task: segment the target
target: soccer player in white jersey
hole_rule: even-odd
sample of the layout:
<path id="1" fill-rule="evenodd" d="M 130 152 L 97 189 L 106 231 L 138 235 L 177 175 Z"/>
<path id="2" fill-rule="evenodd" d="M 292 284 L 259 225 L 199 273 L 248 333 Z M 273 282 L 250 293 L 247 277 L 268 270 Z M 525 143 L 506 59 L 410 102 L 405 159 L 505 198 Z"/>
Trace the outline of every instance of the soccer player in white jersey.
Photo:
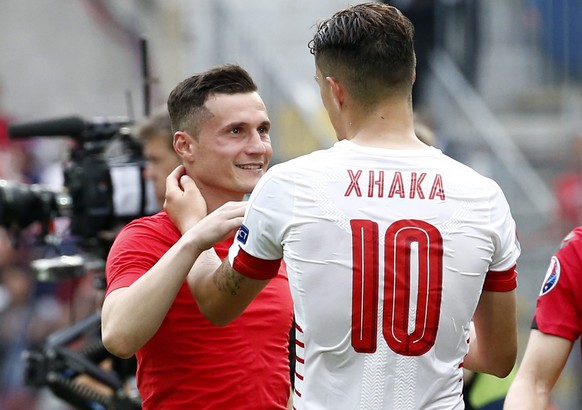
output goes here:
<path id="1" fill-rule="evenodd" d="M 517 347 L 516 312 L 516 264 L 520 252 L 515 223 L 500 187 L 493 181 L 419 141 L 414 132 L 411 91 L 415 77 L 413 27 L 398 9 L 377 2 L 351 6 L 320 23 L 309 48 L 315 57 L 316 81 L 339 142 L 332 147 L 275 166 L 263 176 L 251 194 L 243 223 L 226 260 L 215 270 L 202 266 L 195 273 L 195 296 L 205 317 L 221 326 L 235 319 L 276 273 L 283 258 L 287 266 L 296 317 L 297 359 L 294 402 L 295 409 L 462 409 L 462 367 L 503 377 L 514 367 Z M 187 177 L 168 181 L 167 201 L 174 205 L 197 188 Z M 181 212 L 167 210 L 177 221 Z M 193 227 L 208 234 L 202 223 Z"/>

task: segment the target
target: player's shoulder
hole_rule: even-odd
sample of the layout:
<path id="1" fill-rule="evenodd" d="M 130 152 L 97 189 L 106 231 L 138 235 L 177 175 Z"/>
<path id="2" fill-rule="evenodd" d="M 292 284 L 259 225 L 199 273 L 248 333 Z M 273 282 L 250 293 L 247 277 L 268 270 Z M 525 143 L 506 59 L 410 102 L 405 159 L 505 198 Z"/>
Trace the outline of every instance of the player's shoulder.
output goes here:
<path id="1" fill-rule="evenodd" d="M 578 293 L 582 290 L 577 284 L 582 284 L 582 272 L 579 267 L 582 266 L 582 227 L 577 227 L 570 232 L 563 240 L 551 259 L 540 292 L 540 297 L 547 295 L 552 290 L 556 288 L 560 288 L 564 291 Z M 577 296 L 575 299 L 581 299 Z M 560 284 L 565 286 L 558 286 Z"/>
<path id="2" fill-rule="evenodd" d="M 329 158 L 331 153 L 329 149 L 322 149 L 287 160 L 284 162 L 278 163 L 270 167 L 268 171 L 265 175 L 265 178 L 280 178 L 291 177 L 298 174 L 302 174 L 306 172 L 310 172 L 313 168 L 317 168 L 321 167 L 323 162 Z"/>
<path id="3" fill-rule="evenodd" d="M 567 234 L 561 242 L 551 259 L 550 268 L 554 265 L 554 270 L 558 272 L 562 271 L 562 273 L 573 278 L 579 278 L 575 280 L 581 280 L 582 278 L 579 267 L 582 266 L 582 227 L 577 227 Z"/>
<path id="4" fill-rule="evenodd" d="M 156 214 L 142 217 L 133 220 L 123 227 L 117 236 L 117 237 L 126 239 L 129 237 L 145 235 L 143 236 L 152 235 L 158 237 L 171 237 L 180 236 L 179 231 L 171 221 L 166 212 L 162 210 Z"/>
<path id="5" fill-rule="evenodd" d="M 574 248 L 582 251 L 582 226 L 580 226 L 575 228 L 564 237 L 559 246 L 559 250 L 566 248 Z"/>
<path id="6" fill-rule="evenodd" d="M 493 196 L 503 195 L 502 189 L 496 181 L 490 177 L 483 174 L 470 166 L 459 161 L 443 153 L 441 153 L 435 160 L 441 162 L 438 165 L 439 169 L 444 175 L 449 182 L 455 181 L 462 186 L 468 189 L 478 191 L 484 193 L 488 193 Z"/>
<path id="7" fill-rule="evenodd" d="M 466 175 L 472 178 L 481 179 L 488 182 L 495 183 L 491 178 L 485 175 L 478 171 L 474 168 L 458 160 L 453 158 L 446 154 L 441 153 L 439 157 L 443 164 L 443 166 L 449 168 L 453 172 L 458 173 L 462 175 Z"/>

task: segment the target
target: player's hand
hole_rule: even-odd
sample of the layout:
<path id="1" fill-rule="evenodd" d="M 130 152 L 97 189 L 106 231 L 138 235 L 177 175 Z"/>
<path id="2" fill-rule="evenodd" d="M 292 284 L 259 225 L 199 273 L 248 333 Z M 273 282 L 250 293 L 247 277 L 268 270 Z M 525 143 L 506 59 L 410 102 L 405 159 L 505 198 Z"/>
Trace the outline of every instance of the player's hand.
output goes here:
<path id="1" fill-rule="evenodd" d="M 174 225 L 179 229 L 182 234 L 192 227 L 207 214 L 207 207 L 204 199 L 195 183 L 187 174 L 184 166 L 180 164 L 166 179 L 166 187 L 164 208 Z"/>
<path id="2" fill-rule="evenodd" d="M 202 219 L 184 234 L 185 237 L 194 241 L 196 245 L 202 251 L 209 249 L 215 244 L 220 242 L 235 234 L 235 233 L 242 223 L 247 203 L 247 201 L 239 201 L 241 202 L 230 201 L 215 210 Z"/>

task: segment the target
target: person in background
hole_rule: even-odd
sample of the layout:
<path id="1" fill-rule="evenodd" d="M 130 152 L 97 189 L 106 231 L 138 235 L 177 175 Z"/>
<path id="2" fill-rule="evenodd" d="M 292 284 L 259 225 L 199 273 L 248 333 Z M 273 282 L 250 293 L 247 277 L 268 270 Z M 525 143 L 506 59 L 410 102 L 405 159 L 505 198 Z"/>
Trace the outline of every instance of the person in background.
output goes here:
<path id="1" fill-rule="evenodd" d="M 560 247 L 551 258 L 539 295 L 524 356 L 506 397 L 504 409 L 546 410 L 550 404 L 552 391 L 564 368 L 574 344 L 582 336 L 582 227 L 577 227 L 564 238 Z"/>
<path id="2" fill-rule="evenodd" d="M 556 178 L 554 182 L 554 190 L 557 206 L 556 210 L 557 236 L 556 242 L 560 240 L 575 227 L 582 225 L 582 132 L 574 135 L 571 141 L 570 158 L 571 164 L 568 170 Z"/>
<path id="3" fill-rule="evenodd" d="M 137 139 L 142 143 L 144 155 L 146 160 L 145 177 L 151 180 L 154 187 L 156 199 L 160 209 L 163 205 L 164 199 L 166 178 L 177 166 L 181 164 L 181 160 L 174 150 L 173 145 L 173 136 L 170 117 L 166 105 L 158 108 L 138 125 L 135 132 Z"/>
<path id="4" fill-rule="evenodd" d="M 294 303 L 297 345 L 297 364 L 293 405 L 297 409 L 411 409 L 462 408 L 463 368 L 504 377 L 513 369 L 517 352 L 516 289 L 516 265 L 520 250 L 515 224 L 503 192 L 496 183 L 420 141 L 415 134 L 411 94 L 415 76 L 415 61 L 412 24 L 397 8 L 375 2 L 348 7 L 320 23 L 309 48 L 315 57 L 315 78 L 338 141 L 332 148 L 315 152 L 275 166 L 263 176 L 251 194 L 243 222 L 227 257 L 215 271 L 218 262 L 211 252 L 205 254 L 206 265 L 196 265 L 192 277 L 195 297 L 203 314 L 216 325 L 225 326 L 235 321 L 276 276 L 282 259 L 286 263 Z M 167 210 L 179 226 L 192 227 L 178 202 L 198 195 L 197 182 L 185 176 L 167 180 Z M 203 219 L 187 233 L 208 239 L 212 234 Z M 278 311 L 274 305 L 266 318 Z"/>
<path id="5" fill-rule="evenodd" d="M 220 329 L 203 317 L 193 297 L 194 288 L 189 273 L 197 257 L 198 247 L 189 246 L 190 236 L 172 222 L 164 210 L 155 215 L 139 219 L 126 226 L 118 235 L 110 251 L 106 266 L 107 287 L 102 312 L 102 337 L 104 345 L 112 354 L 125 358 L 136 355 L 138 388 L 143 400 L 143 409 L 214 409 L 225 408 L 248 409 L 286 409 L 290 394 L 288 346 L 292 315 L 292 304 L 286 272 L 282 269 L 239 319 Z M 219 216 L 241 213 L 245 205 L 233 205 L 230 201 L 241 201 L 255 186 L 268 167 L 272 152 L 269 134 L 270 122 L 266 108 L 251 77 L 239 65 L 223 65 L 189 77 L 176 86 L 168 98 L 168 109 L 173 129 L 173 146 L 183 165 L 175 169 L 174 176 L 184 173 L 193 179 L 200 188 L 201 194 L 187 208 L 202 209 L 199 215 L 205 215 L 207 211 Z M 215 225 L 211 229 L 222 241 L 212 249 L 223 259 L 234 238 L 224 236 L 233 229 Z M 195 215 L 182 227 L 195 225 L 200 216 Z"/>
<path id="6" fill-rule="evenodd" d="M 427 124 L 428 123 L 415 115 L 414 118 L 414 131 L 418 139 L 424 143 L 429 146 L 437 147 L 437 138 L 435 133 L 432 127 Z"/>

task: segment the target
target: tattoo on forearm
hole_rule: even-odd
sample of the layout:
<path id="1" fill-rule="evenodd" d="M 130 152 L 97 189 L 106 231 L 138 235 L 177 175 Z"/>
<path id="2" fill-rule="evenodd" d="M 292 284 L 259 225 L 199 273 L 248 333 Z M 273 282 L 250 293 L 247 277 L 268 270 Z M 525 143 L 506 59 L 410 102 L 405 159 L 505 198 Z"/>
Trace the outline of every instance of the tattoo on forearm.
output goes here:
<path id="1" fill-rule="evenodd" d="M 219 290 L 224 292 L 228 292 L 231 296 L 236 296 L 246 278 L 242 275 L 226 266 L 221 265 L 213 277 L 214 283 Z"/>

